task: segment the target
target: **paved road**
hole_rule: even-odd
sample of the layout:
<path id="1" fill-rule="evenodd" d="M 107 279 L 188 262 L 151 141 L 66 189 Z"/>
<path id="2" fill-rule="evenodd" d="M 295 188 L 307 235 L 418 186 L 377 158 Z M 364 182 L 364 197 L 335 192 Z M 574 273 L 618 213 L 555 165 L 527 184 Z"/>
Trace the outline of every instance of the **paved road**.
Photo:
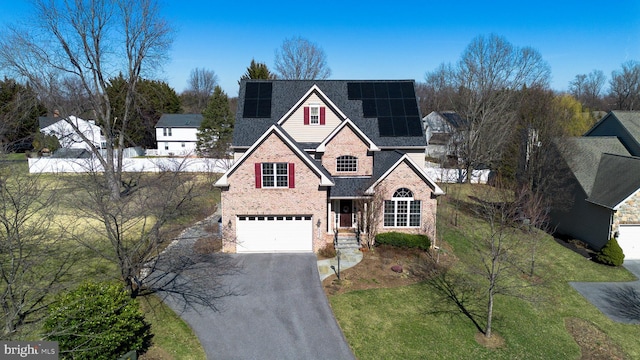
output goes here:
<path id="1" fill-rule="evenodd" d="M 239 259 L 242 265 L 240 273 L 226 276 L 223 281 L 234 289 L 240 295 L 227 297 L 220 300 L 220 311 L 216 312 L 200 307 L 186 310 L 179 314 L 193 329 L 199 338 L 209 359 L 355 359 L 336 322 L 320 283 L 315 254 L 251 254 L 249 255 L 232 255 Z M 179 312 L 182 308 L 168 300 L 169 305 Z"/>
<path id="2" fill-rule="evenodd" d="M 633 324 L 640 324 L 640 304 L 637 302 L 640 295 L 640 280 L 630 282 L 571 282 L 571 286 L 579 292 L 588 300 L 607 316 L 617 322 Z M 640 260 L 624 261 L 623 266 L 640 279 Z"/>

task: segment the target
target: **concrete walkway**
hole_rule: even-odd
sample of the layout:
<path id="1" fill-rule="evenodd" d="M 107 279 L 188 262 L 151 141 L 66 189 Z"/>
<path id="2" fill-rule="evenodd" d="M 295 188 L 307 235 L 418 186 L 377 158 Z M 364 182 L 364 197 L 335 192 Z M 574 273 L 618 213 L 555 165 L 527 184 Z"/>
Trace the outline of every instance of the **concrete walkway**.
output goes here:
<path id="1" fill-rule="evenodd" d="M 630 282 L 570 282 L 570 285 L 607 316 L 611 319 L 617 322 L 631 324 L 640 324 L 640 303 L 638 303 L 640 295 L 640 280 Z M 623 263 L 623 266 L 640 279 L 640 264 L 640 260 L 628 260 Z"/>
<path id="2" fill-rule="evenodd" d="M 338 258 L 336 257 L 329 259 L 318 260 L 317 263 L 319 276 L 321 281 L 325 279 L 331 275 L 336 273 L 340 268 L 340 271 L 353 267 L 361 261 L 363 257 L 362 252 L 358 249 L 345 249 L 340 251 L 340 261 L 338 266 Z M 330 267 L 334 265 L 335 271 Z"/>

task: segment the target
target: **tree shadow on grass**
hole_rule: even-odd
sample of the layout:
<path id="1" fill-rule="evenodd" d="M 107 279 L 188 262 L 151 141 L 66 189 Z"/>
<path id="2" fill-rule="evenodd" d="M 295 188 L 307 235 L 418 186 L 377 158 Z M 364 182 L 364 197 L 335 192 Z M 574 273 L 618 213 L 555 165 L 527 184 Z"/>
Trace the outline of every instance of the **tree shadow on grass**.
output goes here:
<path id="1" fill-rule="evenodd" d="M 640 323 L 640 292 L 636 287 L 629 285 L 625 285 L 620 287 L 612 288 L 605 290 L 603 298 L 607 303 L 607 310 L 613 315 L 625 320 L 625 322 L 634 323 Z"/>

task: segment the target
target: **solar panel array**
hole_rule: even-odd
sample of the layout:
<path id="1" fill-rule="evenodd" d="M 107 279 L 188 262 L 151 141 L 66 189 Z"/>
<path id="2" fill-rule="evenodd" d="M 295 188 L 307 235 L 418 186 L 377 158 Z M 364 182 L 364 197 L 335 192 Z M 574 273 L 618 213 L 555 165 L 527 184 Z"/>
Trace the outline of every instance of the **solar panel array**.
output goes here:
<path id="1" fill-rule="evenodd" d="M 243 117 L 248 118 L 269 118 L 271 114 L 272 86 L 272 82 L 248 82 L 246 85 L 243 113 Z"/>
<path id="2" fill-rule="evenodd" d="M 380 136 L 384 137 L 405 136 L 423 136 L 421 121 L 416 101 L 414 87 L 412 82 L 406 81 L 404 82 L 350 82 L 347 84 L 348 88 L 348 96 L 349 100 L 362 100 L 363 110 L 363 114 L 365 118 L 377 118 Z"/>

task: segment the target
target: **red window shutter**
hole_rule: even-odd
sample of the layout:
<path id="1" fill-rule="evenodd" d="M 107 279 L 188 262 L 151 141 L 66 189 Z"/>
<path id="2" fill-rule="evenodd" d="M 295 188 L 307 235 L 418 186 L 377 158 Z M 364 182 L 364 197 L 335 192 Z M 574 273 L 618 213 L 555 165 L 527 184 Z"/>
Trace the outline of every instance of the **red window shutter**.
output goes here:
<path id="1" fill-rule="evenodd" d="M 304 125 L 309 125 L 310 123 L 310 116 L 309 107 L 304 107 Z"/>
<path id="2" fill-rule="evenodd" d="M 326 108 L 324 107 L 320 107 L 320 125 L 325 125 L 326 119 L 325 121 Z"/>
<path id="3" fill-rule="evenodd" d="M 289 163 L 288 166 L 288 178 L 289 188 L 295 188 L 295 164 L 293 163 Z"/>
<path id="4" fill-rule="evenodd" d="M 261 168 L 261 163 L 255 163 L 255 187 L 257 188 L 261 188 L 261 177 L 262 173 Z"/>

